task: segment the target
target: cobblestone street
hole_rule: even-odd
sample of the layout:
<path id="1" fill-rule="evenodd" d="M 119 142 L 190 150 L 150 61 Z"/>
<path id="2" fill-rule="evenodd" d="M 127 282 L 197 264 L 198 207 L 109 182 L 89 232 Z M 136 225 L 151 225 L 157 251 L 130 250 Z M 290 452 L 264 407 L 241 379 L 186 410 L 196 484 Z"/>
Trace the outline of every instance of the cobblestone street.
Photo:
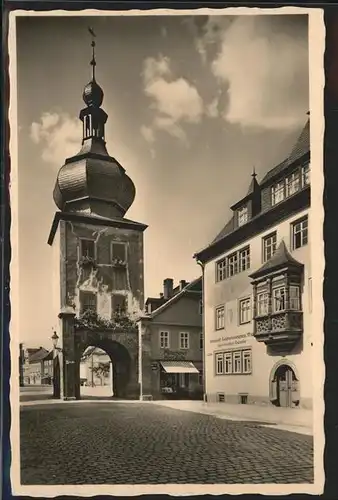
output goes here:
<path id="1" fill-rule="evenodd" d="M 21 409 L 21 484 L 153 484 L 176 483 L 309 483 L 313 481 L 313 466 L 312 437 L 260 426 L 254 423 L 221 420 L 211 416 L 177 410 L 149 404 L 135 403 L 112 403 L 75 403 L 26 406 Z"/>

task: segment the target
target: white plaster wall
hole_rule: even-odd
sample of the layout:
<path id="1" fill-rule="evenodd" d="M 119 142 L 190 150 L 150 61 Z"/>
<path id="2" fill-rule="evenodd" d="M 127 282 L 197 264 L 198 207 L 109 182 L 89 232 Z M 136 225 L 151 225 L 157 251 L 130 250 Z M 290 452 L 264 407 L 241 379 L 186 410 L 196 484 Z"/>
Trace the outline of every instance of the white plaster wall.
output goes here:
<path id="1" fill-rule="evenodd" d="M 301 398 L 311 398 L 312 392 L 311 353 L 311 340 L 313 334 L 311 330 L 311 297 L 309 293 L 309 280 L 311 276 L 310 254 L 311 234 L 311 226 L 309 230 L 309 242 L 306 246 L 291 252 L 290 248 L 291 232 L 291 224 L 308 213 L 308 210 L 304 210 L 244 242 L 206 264 L 205 269 L 204 291 L 205 315 L 205 348 L 206 390 L 207 394 L 214 394 L 218 392 L 233 394 L 244 392 L 254 395 L 267 397 L 269 393 L 269 379 L 272 368 L 283 356 L 272 356 L 267 354 L 267 348 L 264 343 L 259 342 L 251 335 L 253 331 L 253 321 L 244 325 L 239 325 L 238 300 L 252 295 L 252 287 L 249 275 L 262 265 L 262 238 L 272 232 L 277 230 L 277 247 L 283 238 L 288 249 L 294 258 L 304 264 L 304 286 L 302 292 L 303 323 L 304 327 L 303 340 L 303 349 L 299 355 L 293 351 L 285 357 L 295 364 L 299 377 Z M 252 375 L 215 375 L 215 353 L 237 347 L 252 347 Z M 216 284 L 216 262 L 224 256 L 244 247 L 250 243 L 251 269 Z M 225 304 L 225 330 L 215 331 L 215 307 Z M 248 334 L 246 337 L 237 339 L 233 337 Z"/>

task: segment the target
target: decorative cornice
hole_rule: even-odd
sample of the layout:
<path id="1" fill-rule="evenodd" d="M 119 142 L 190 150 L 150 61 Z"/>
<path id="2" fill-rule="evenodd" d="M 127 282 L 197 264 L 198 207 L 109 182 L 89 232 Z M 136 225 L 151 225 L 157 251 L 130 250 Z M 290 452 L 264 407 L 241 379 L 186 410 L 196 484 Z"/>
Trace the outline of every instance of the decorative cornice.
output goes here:
<path id="1" fill-rule="evenodd" d="M 48 239 L 47 244 L 52 245 L 60 220 L 74 222 L 112 227 L 128 229 L 132 229 L 141 232 L 143 232 L 148 226 L 144 224 L 126 219 L 107 219 L 89 215 L 73 213 L 63 212 L 60 211 L 55 213 L 54 219 L 52 225 Z"/>

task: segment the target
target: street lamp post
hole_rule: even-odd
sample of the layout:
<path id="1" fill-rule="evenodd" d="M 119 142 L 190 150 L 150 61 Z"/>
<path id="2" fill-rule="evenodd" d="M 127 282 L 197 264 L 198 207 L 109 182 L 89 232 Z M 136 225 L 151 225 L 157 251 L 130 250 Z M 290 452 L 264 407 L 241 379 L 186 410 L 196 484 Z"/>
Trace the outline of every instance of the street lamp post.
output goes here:
<path id="1" fill-rule="evenodd" d="M 59 392 L 61 388 L 61 386 L 58 391 L 57 389 L 57 385 L 61 381 L 57 380 L 56 373 L 56 364 L 58 360 L 57 359 L 57 346 L 59 338 L 59 337 L 54 329 L 51 339 L 53 346 L 53 396 L 56 397 L 60 397 Z"/>

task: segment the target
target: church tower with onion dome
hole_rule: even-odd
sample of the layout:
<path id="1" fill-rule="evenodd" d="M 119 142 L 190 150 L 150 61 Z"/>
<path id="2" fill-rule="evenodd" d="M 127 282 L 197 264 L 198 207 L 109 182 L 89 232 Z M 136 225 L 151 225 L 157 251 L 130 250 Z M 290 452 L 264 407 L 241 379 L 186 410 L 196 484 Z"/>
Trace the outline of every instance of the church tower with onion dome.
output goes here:
<path id="1" fill-rule="evenodd" d="M 92 38 L 92 78 L 84 88 L 83 99 L 85 106 L 80 112 L 79 117 L 83 125 L 82 145 L 76 155 L 66 159 L 57 176 L 53 193 L 53 197 L 58 210 L 55 214 L 48 241 L 55 250 L 56 259 L 55 268 L 55 308 L 60 319 L 59 334 L 61 345 L 56 348 L 57 358 L 63 365 L 61 371 L 61 398 L 80 399 L 80 383 L 79 366 L 82 354 L 88 346 L 94 346 L 105 350 L 111 359 L 113 368 L 112 392 L 114 397 L 135 398 L 140 397 L 139 348 L 137 321 L 143 309 L 144 293 L 143 233 L 147 226 L 124 217 L 134 200 L 136 192 L 134 184 L 121 164 L 107 152 L 104 127 L 109 117 L 102 107 L 104 94 L 96 79 L 95 42 Z"/>

